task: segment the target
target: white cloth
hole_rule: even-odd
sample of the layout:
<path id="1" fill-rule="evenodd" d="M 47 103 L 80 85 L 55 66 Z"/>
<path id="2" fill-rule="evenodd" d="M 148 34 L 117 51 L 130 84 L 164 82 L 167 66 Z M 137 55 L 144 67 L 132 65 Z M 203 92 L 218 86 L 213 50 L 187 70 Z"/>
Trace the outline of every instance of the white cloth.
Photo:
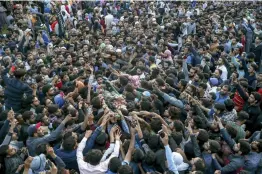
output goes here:
<path id="1" fill-rule="evenodd" d="M 114 18 L 112 14 L 109 14 L 105 16 L 105 20 L 106 28 L 109 29 L 111 28 L 113 20 L 114 20 Z"/>
<path id="2" fill-rule="evenodd" d="M 111 159 L 111 158 L 120 156 L 119 155 L 120 143 L 120 141 L 118 140 L 116 140 L 113 153 L 111 154 L 109 158 L 108 158 L 104 161 L 99 163 L 98 165 L 94 166 L 84 161 L 83 153 L 82 153 L 84 148 L 86 144 L 87 138 L 84 137 L 80 143 L 77 149 L 77 161 L 80 173 L 81 174 L 104 174 L 108 169 L 108 165 Z"/>
<path id="3" fill-rule="evenodd" d="M 226 65 L 221 65 L 223 66 L 218 66 L 216 67 L 222 71 L 221 78 L 223 81 L 227 80 L 228 72 L 226 67 L 224 66 Z"/>

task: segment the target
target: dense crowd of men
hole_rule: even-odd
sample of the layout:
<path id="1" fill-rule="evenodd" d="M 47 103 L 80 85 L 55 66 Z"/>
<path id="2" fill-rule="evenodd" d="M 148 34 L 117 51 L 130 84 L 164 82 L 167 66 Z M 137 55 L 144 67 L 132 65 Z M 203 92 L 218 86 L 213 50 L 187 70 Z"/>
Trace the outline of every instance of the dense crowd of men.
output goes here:
<path id="1" fill-rule="evenodd" d="M 42 1 L 4 1 L 0 2 L 0 141 L 0 174 L 153 174 L 262 174 L 262 116 L 261 112 L 262 88 L 262 3 L 258 1 L 183 1 L 110 1 L 102 0 L 98 1 L 64 0 L 57 1 L 46 0 Z"/>

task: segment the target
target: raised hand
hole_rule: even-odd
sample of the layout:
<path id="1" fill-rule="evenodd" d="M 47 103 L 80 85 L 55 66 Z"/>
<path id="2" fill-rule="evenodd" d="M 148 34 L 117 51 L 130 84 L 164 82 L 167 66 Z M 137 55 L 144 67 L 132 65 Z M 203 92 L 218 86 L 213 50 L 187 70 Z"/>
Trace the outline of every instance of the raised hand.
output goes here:
<path id="1" fill-rule="evenodd" d="M 120 140 L 121 134 L 122 136 L 120 129 L 116 129 L 118 130 L 115 132 L 115 140 Z"/>
<path id="2" fill-rule="evenodd" d="M 85 138 L 89 139 L 87 138 L 91 137 L 93 131 L 91 130 L 87 130 L 85 134 Z"/>

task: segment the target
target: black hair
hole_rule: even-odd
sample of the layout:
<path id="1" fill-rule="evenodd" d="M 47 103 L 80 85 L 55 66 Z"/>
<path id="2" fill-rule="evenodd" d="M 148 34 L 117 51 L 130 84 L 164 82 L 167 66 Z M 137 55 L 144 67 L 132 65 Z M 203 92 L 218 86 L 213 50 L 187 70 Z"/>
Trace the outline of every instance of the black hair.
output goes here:
<path id="1" fill-rule="evenodd" d="M 237 135 L 237 130 L 233 127 L 231 125 L 227 124 L 226 127 L 227 132 L 228 132 L 231 137 L 231 138 L 235 138 Z"/>
<path id="2" fill-rule="evenodd" d="M 30 119 L 33 114 L 33 112 L 31 111 L 25 111 L 22 115 L 23 120 L 26 121 Z"/>
<path id="3" fill-rule="evenodd" d="M 122 165 L 118 170 L 117 174 L 134 174 L 133 169 L 128 165 Z"/>
<path id="4" fill-rule="evenodd" d="M 227 111 L 232 111 L 234 109 L 235 105 L 233 101 L 234 100 L 228 99 L 224 101 L 225 107 Z"/>
<path id="5" fill-rule="evenodd" d="M 91 165 L 95 166 L 99 164 L 101 159 L 103 155 L 101 151 L 97 149 L 93 149 L 89 151 L 85 156 L 86 162 L 90 163 Z"/>
<path id="6" fill-rule="evenodd" d="M 39 144 L 38 147 L 37 145 L 35 149 L 36 155 L 44 154 L 48 154 L 47 153 L 46 149 L 47 145 L 46 143 L 41 143 L 43 144 Z"/>
<path id="7" fill-rule="evenodd" d="M 108 168 L 111 172 L 116 173 L 121 166 L 122 166 L 121 163 L 120 159 L 118 157 L 114 157 L 110 159 L 108 166 Z"/>
<path id="8" fill-rule="evenodd" d="M 91 104 L 92 104 L 94 108 L 99 109 L 102 107 L 101 101 L 99 97 L 97 97 L 99 96 L 95 97 L 91 100 Z"/>
<path id="9" fill-rule="evenodd" d="M 156 156 L 154 152 L 153 151 L 149 151 L 149 153 L 148 151 L 144 157 L 144 162 L 149 166 L 153 166 L 155 162 L 156 158 Z"/>
<path id="10" fill-rule="evenodd" d="M 128 78 L 127 78 L 124 76 L 120 76 L 119 79 L 120 84 L 123 86 L 127 85 L 128 83 Z"/>
<path id="11" fill-rule="evenodd" d="M 198 158 L 198 160 L 196 160 L 194 164 L 196 169 L 196 170 L 203 171 L 204 173 L 205 169 L 205 163 L 203 159 L 202 158 Z"/>
<path id="12" fill-rule="evenodd" d="M 151 121 L 150 125 L 153 131 L 156 133 L 162 129 L 162 127 L 161 120 L 159 119 L 155 119 Z"/>
<path id="13" fill-rule="evenodd" d="M 145 158 L 144 154 L 142 150 L 138 148 L 139 149 L 135 149 L 132 156 L 132 160 L 136 163 L 141 163 L 144 159 Z"/>
<path id="14" fill-rule="evenodd" d="M 250 153 L 249 152 L 251 151 L 251 148 L 250 143 L 244 140 L 239 140 L 240 146 L 240 150 L 242 153 L 242 155 L 246 155 Z"/>
<path id="15" fill-rule="evenodd" d="M 62 145 L 65 151 L 70 151 L 74 150 L 75 144 L 76 144 L 75 137 L 71 136 L 69 137 L 68 137 L 63 140 L 63 144 Z"/>

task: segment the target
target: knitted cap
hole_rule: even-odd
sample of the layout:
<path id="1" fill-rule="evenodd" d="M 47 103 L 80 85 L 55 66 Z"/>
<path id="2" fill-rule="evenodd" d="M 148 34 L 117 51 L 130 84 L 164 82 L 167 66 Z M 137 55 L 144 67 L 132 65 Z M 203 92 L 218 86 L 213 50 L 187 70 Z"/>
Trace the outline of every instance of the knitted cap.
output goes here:
<path id="1" fill-rule="evenodd" d="M 42 91 L 44 94 L 45 95 L 49 90 L 50 89 L 53 87 L 50 85 L 45 85 L 44 87 L 43 85 Z"/>

